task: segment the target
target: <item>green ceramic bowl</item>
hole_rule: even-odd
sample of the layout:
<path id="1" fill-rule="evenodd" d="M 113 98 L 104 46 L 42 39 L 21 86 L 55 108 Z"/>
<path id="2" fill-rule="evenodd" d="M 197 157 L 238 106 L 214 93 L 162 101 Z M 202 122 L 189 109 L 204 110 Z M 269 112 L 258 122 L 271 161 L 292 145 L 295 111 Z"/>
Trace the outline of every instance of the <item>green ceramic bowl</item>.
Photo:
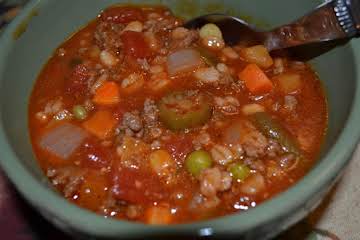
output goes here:
<path id="1" fill-rule="evenodd" d="M 30 2 L 18 18 L 3 32 L 0 45 L 0 164 L 6 173 L 22 195 L 51 222 L 65 231 L 77 234 L 102 238 L 144 238 L 149 236 L 216 235 L 214 236 L 233 235 L 247 239 L 269 239 L 297 222 L 316 206 L 334 183 L 350 159 L 360 135 L 360 74 L 358 70 L 360 65 L 360 40 L 354 40 L 350 43 L 314 60 L 313 64 L 322 79 L 328 95 L 329 109 L 329 128 L 321 159 L 307 176 L 292 188 L 267 202 L 247 212 L 224 217 L 209 221 L 183 225 L 156 227 L 122 221 L 107 219 L 71 204 L 50 188 L 45 176 L 41 172 L 33 155 L 28 132 L 27 115 L 28 99 L 35 80 L 42 67 L 51 55 L 54 49 L 70 35 L 95 17 L 101 9 L 121 1 L 117 0 L 35 0 Z M 321 2 L 313 0 L 276 0 L 266 1 L 262 0 L 194 1 L 158 0 L 145 3 L 162 3 L 167 5 L 177 14 L 187 17 L 208 12 L 225 12 L 243 16 L 252 16 L 260 21 L 254 23 L 267 23 L 272 26 L 292 20 L 296 16 L 300 16 Z"/>

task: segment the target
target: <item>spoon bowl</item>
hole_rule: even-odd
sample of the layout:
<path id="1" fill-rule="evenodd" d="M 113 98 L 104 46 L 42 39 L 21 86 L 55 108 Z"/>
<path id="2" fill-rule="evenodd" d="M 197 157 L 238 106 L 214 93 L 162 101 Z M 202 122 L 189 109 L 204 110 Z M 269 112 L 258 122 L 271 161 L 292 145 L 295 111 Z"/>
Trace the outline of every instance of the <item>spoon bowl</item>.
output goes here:
<path id="1" fill-rule="evenodd" d="M 333 0 L 324 3 L 308 14 L 293 22 L 279 27 L 269 31 L 261 31 L 254 26 L 239 18 L 218 13 L 204 15 L 193 19 L 185 23 L 184 27 L 192 29 L 197 29 L 208 23 L 215 23 L 221 30 L 226 44 L 231 45 L 239 45 L 243 46 L 261 44 L 265 46 L 270 51 L 302 46 L 306 45 L 310 45 L 322 48 L 322 45 L 328 45 L 332 41 L 343 43 L 343 40 L 350 39 L 359 35 L 360 31 L 360 3 L 356 0 L 347 1 L 345 0 Z M 333 46 L 333 42 L 329 45 Z M 328 50 L 328 47 L 323 48 Z"/>

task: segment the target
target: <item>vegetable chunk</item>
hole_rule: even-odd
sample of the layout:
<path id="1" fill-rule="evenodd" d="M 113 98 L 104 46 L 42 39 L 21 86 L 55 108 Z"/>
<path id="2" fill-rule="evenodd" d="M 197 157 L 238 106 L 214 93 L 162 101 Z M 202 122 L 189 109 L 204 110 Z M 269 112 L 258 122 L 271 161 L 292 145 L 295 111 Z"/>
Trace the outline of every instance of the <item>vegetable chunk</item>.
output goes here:
<path id="1" fill-rule="evenodd" d="M 106 110 L 100 110 L 94 114 L 90 119 L 83 123 L 83 127 L 89 132 L 97 137 L 101 139 L 105 139 L 109 137 L 111 134 L 117 122 L 117 121 L 113 116 L 111 112 Z"/>
<path id="2" fill-rule="evenodd" d="M 65 123 L 51 130 L 41 137 L 39 144 L 41 148 L 60 158 L 65 159 L 69 158 L 81 144 L 89 135 L 81 128 L 69 123 Z"/>
<path id="3" fill-rule="evenodd" d="M 244 81 L 246 86 L 252 94 L 259 95 L 269 93 L 273 88 L 273 84 L 271 81 L 261 69 L 255 64 L 248 64 L 242 72 L 240 72 L 238 76 L 240 80 Z"/>
<path id="4" fill-rule="evenodd" d="M 198 126 L 205 123 L 211 116 L 211 108 L 204 95 L 195 93 L 190 91 L 185 92 L 178 92 L 170 94 L 166 96 L 161 100 L 159 104 L 160 118 L 163 123 L 171 130 L 181 130 L 192 127 Z"/>
<path id="5" fill-rule="evenodd" d="M 111 105 L 119 103 L 120 100 L 119 87 L 115 82 L 106 82 L 97 89 L 95 95 L 93 99 L 93 102 L 100 105 Z"/>
<path id="6" fill-rule="evenodd" d="M 199 52 L 193 49 L 183 49 L 175 52 L 168 56 L 167 61 L 167 66 L 168 72 L 170 76 L 175 76 L 179 74 L 195 70 L 197 68 L 203 65 L 203 61 L 201 56 Z"/>
<path id="7" fill-rule="evenodd" d="M 253 63 L 258 65 L 259 67 L 264 68 L 268 68 L 273 65 L 274 62 L 266 48 L 262 45 L 257 45 L 255 46 L 243 49 L 241 53 L 241 54 L 243 58 L 250 63 Z"/>
<path id="8" fill-rule="evenodd" d="M 273 119 L 265 112 L 259 112 L 252 115 L 251 116 L 252 119 L 257 128 L 266 136 L 274 139 L 278 141 L 280 145 L 288 151 L 288 152 L 293 153 L 301 157 L 303 157 L 302 153 L 295 138 L 290 135 L 280 124 Z"/>

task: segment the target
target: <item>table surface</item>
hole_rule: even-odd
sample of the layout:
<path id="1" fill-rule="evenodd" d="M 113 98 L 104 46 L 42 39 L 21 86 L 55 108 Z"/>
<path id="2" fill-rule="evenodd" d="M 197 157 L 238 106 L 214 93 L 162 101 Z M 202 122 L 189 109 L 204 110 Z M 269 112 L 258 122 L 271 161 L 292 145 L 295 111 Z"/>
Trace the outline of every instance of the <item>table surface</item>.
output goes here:
<path id="1" fill-rule="evenodd" d="M 359 230 L 360 224 L 360 174 L 360 144 L 355 154 L 343 177 L 340 181 L 328 195 L 320 207 L 319 207 L 303 221 L 292 228 L 281 236 L 280 239 L 319 240 L 356 240 L 360 239 L 360 234 Z M 1 239 L 24 240 L 71 239 L 71 237 L 61 232 L 51 225 L 24 201 L 4 175 L 0 171 L 0 219 Z M 20 8 L 4 8 L 4 0 L 0 0 L 0 29 L 16 15 Z"/>

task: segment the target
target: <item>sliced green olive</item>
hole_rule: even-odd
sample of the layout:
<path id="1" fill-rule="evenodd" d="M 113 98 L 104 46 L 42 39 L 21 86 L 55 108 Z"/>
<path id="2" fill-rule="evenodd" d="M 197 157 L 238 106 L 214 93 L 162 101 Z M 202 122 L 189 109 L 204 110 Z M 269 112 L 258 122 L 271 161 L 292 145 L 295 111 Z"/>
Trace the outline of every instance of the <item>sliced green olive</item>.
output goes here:
<path id="1" fill-rule="evenodd" d="M 233 163 L 229 168 L 229 170 L 233 178 L 233 179 L 243 181 L 250 175 L 250 168 L 245 165 L 241 163 Z"/>
<path id="2" fill-rule="evenodd" d="M 293 153 L 299 156 L 300 157 L 304 157 L 302 152 L 298 145 L 297 141 L 277 122 L 272 118 L 265 112 L 259 112 L 249 116 L 252 118 L 253 122 L 260 131 L 266 136 L 275 140 L 288 152 Z"/>
<path id="3" fill-rule="evenodd" d="M 204 95 L 195 91 L 186 91 L 182 92 L 178 92 L 172 93 L 162 98 L 159 104 L 159 115 L 160 119 L 169 129 L 174 130 L 182 130 L 188 128 L 195 127 L 203 124 L 207 122 L 210 118 L 212 113 L 212 109 L 209 103 Z"/>
<path id="4" fill-rule="evenodd" d="M 202 171 L 206 169 L 211 167 L 213 163 L 213 161 L 210 155 L 207 151 L 201 150 L 197 150 L 199 151 L 195 151 L 188 155 L 185 161 L 185 165 L 188 172 L 192 174 L 194 176 L 199 176 Z"/>

